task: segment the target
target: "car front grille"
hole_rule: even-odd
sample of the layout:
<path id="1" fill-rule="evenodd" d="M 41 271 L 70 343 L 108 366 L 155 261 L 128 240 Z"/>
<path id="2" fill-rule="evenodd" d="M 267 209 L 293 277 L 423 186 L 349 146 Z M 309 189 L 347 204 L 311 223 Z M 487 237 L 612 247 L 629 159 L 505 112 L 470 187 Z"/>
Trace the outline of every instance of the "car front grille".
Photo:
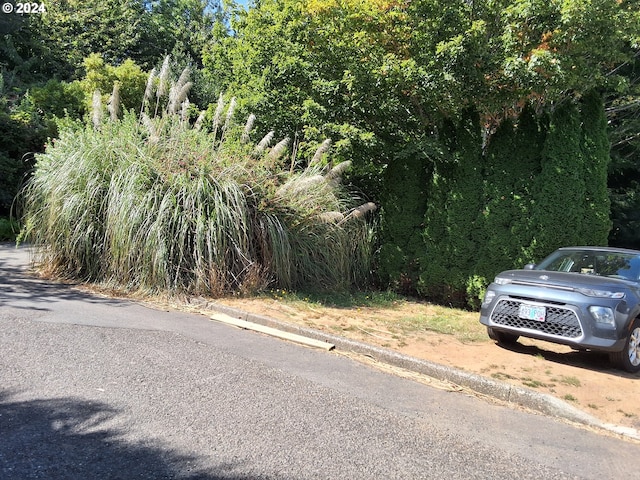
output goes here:
<path id="1" fill-rule="evenodd" d="M 519 307 L 522 302 L 508 299 L 499 300 L 490 317 L 491 321 L 496 324 L 518 329 L 526 329 L 540 332 L 545 334 L 568 338 L 577 338 L 582 336 L 582 329 L 579 321 L 574 311 L 562 306 L 552 305 L 546 305 L 546 317 L 544 322 L 519 318 Z"/>

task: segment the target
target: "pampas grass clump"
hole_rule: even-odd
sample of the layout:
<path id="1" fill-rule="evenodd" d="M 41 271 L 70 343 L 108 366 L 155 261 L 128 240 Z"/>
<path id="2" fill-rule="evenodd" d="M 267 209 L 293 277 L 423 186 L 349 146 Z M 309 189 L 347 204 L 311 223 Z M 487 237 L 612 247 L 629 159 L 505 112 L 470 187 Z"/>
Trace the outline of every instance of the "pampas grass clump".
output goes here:
<path id="1" fill-rule="evenodd" d="M 231 292 L 253 292 L 266 287 L 293 289 L 343 289 L 367 280 L 373 227 L 364 216 L 375 207 L 357 200 L 339 181 L 346 164 L 327 171 L 316 159 L 305 169 L 289 170 L 281 160 L 289 145 L 286 138 L 270 148 L 274 135 L 270 133 L 255 147 L 248 142 L 253 115 L 242 129 L 233 124 L 234 102 L 220 99 L 212 131 L 190 126 L 186 116 L 188 83 L 185 71 L 178 81 L 169 85 L 166 60 L 158 77 L 151 74 L 139 118 L 130 112 L 119 119 L 112 115 L 105 121 L 97 100 L 91 124 L 80 130 L 64 129 L 55 143 L 38 157 L 35 174 L 23 192 L 26 215 L 22 237 L 37 245 L 41 262 L 50 272 L 62 277 L 108 283 L 133 289 L 195 294 L 219 295 Z M 117 111 L 115 90 L 108 111 Z M 169 94 L 165 107 L 156 115 L 161 99 Z M 324 143 L 321 154 L 326 155 L 328 142 Z"/>

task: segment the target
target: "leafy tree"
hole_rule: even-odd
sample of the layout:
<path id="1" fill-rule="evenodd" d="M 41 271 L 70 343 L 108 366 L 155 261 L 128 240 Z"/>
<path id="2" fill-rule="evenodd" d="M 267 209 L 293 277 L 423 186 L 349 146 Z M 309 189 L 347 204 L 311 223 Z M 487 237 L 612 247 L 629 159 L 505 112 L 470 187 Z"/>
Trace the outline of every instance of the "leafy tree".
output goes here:
<path id="1" fill-rule="evenodd" d="M 183 53 L 200 67 L 204 49 L 212 39 L 215 24 L 224 21 L 225 17 L 219 2 L 210 0 L 152 0 L 145 3 L 148 19 L 147 31 L 148 41 L 155 46 L 154 54 L 156 58 L 171 54 Z"/>
<path id="2" fill-rule="evenodd" d="M 43 151 L 48 138 L 55 134 L 55 125 L 42 117 L 28 95 L 14 104 L 9 103 L 4 97 L 0 97 L 0 173 L 0 215 L 6 215 L 10 213 L 14 198 L 19 188 L 26 180 L 28 174 L 33 167 L 34 153 Z M 14 214 L 20 212 L 14 210 Z"/>
<path id="3" fill-rule="evenodd" d="M 449 2 L 442 0 L 424 0 L 402 3 L 386 0 L 339 0 L 323 1 L 263 0 L 247 13 L 239 13 L 233 24 L 234 34 L 206 51 L 204 63 L 213 78 L 219 73 L 238 96 L 241 105 L 247 104 L 264 122 L 287 134 L 297 134 L 302 141 L 315 137 L 332 137 L 342 155 L 354 161 L 356 168 L 373 179 L 409 142 L 422 142 L 445 117 L 456 118 L 471 103 L 483 118 L 494 119 L 495 124 L 528 99 L 550 104 L 561 100 L 569 92 L 585 92 L 602 83 L 617 83 L 620 78 L 611 74 L 612 66 L 629 57 L 628 42 L 638 34 L 637 14 L 628 3 L 614 0 L 546 2 L 536 0 L 518 1 Z M 379 182 L 370 182 L 371 194 L 382 187 Z M 588 28 L 581 27 L 589 17 Z"/>
<path id="4" fill-rule="evenodd" d="M 52 78 L 65 81 L 73 80 L 82 74 L 81 68 L 84 59 L 93 53 L 100 53 L 108 64 L 119 65 L 129 58 L 148 71 L 164 56 L 173 52 L 182 52 L 196 64 L 200 61 L 204 46 L 210 39 L 214 19 L 222 16 L 218 2 L 207 0 L 105 0 L 97 3 L 86 0 L 62 0 L 48 3 L 46 15 L 12 16 L 13 25 L 0 24 L 4 34 L 0 41 L 0 50 L 4 55 L 4 67 L 15 74 L 23 83 L 45 82 Z"/>
<path id="5" fill-rule="evenodd" d="M 8 68 L 15 71 L 23 80 L 33 83 L 34 79 L 45 81 L 51 78 L 68 81 L 77 77 L 84 58 L 95 52 L 101 52 L 108 62 L 118 64 L 129 58 L 139 59 L 140 52 L 144 52 L 147 13 L 141 0 L 107 0 L 98 3 L 85 0 L 63 0 L 47 4 L 47 13 L 42 15 L 30 15 L 22 28 L 4 40 L 14 45 L 14 60 Z"/>
<path id="6" fill-rule="evenodd" d="M 640 229 L 640 53 L 633 60 L 620 67 L 618 71 L 628 79 L 629 89 L 621 95 L 615 92 L 609 94 L 606 111 L 610 127 L 611 161 L 609 177 L 609 186 L 611 190 L 611 204 L 613 226 L 609 240 L 610 244 L 630 248 L 640 248 L 640 238 L 637 233 Z"/>
<path id="7" fill-rule="evenodd" d="M 50 117 L 77 119 L 82 118 L 86 111 L 85 93 L 82 89 L 81 83 L 77 81 L 71 82 L 66 82 L 52 79 L 42 86 L 34 86 L 29 89 L 29 95 L 35 106 L 43 112 L 45 116 Z"/>
<path id="8" fill-rule="evenodd" d="M 143 99 L 148 76 L 136 63 L 129 59 L 117 66 L 107 64 L 100 54 L 92 54 L 83 61 L 86 73 L 80 84 L 84 92 L 87 110 L 90 110 L 93 100 L 93 95 L 96 90 L 100 92 L 107 101 L 114 88 L 114 84 L 118 86 L 119 92 L 120 111 L 125 111 L 130 109 L 139 110 Z"/>

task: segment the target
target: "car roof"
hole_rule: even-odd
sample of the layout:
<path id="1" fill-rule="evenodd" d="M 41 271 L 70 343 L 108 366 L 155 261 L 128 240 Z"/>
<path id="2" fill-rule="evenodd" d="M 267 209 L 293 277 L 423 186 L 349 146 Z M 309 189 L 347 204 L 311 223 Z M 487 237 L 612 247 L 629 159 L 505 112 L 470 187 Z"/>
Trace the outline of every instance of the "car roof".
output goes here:
<path id="1" fill-rule="evenodd" d="M 640 250 L 627 249 L 625 248 L 597 246 L 575 246 L 571 247 L 562 247 L 557 250 L 583 250 L 603 252 L 622 253 L 632 254 L 636 255 L 640 255 Z"/>

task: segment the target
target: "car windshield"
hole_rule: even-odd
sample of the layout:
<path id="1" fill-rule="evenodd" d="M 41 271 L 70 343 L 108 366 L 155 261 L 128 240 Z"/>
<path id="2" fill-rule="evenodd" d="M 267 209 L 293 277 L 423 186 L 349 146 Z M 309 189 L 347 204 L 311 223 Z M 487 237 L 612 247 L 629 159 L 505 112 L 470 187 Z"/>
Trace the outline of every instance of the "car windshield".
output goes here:
<path id="1" fill-rule="evenodd" d="M 640 254 L 635 254 L 631 252 L 623 252 L 575 249 L 565 249 L 556 251 L 535 267 L 536 270 L 556 271 L 605 276 L 636 281 L 640 278 Z"/>

